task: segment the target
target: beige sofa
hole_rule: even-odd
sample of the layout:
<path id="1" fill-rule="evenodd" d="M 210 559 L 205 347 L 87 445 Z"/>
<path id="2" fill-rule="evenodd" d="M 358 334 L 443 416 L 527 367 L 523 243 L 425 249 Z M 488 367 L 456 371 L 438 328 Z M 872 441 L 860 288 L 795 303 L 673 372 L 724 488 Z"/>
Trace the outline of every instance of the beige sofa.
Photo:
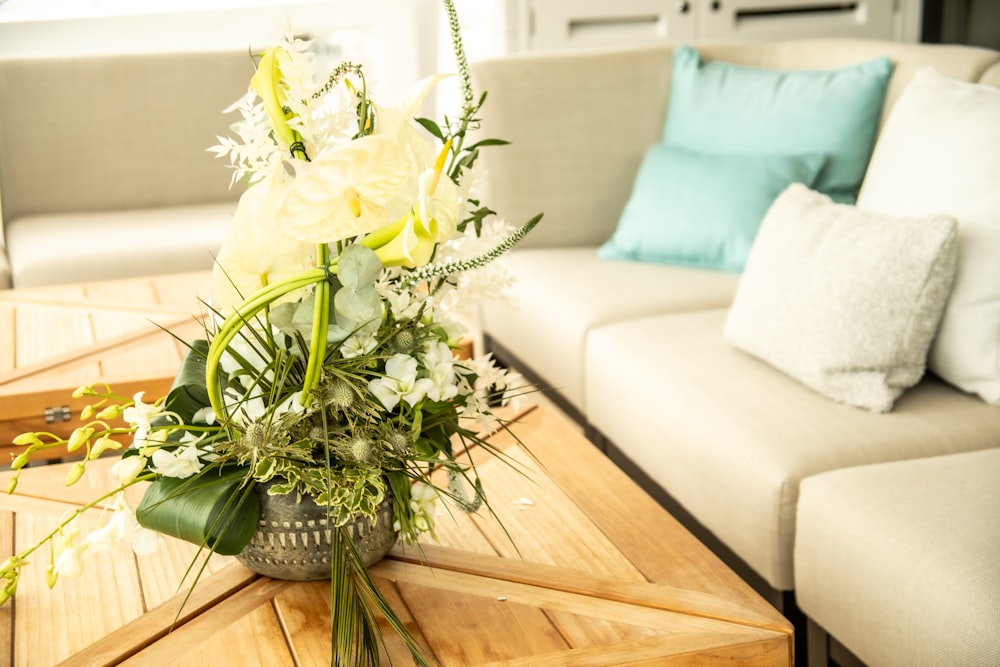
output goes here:
<path id="1" fill-rule="evenodd" d="M 598 259 L 597 250 L 614 232 L 646 148 L 661 138 L 670 88 L 672 49 L 662 48 L 536 56 L 473 63 L 477 87 L 490 93 L 480 134 L 509 139 L 513 145 L 482 154 L 484 199 L 514 222 L 544 211 L 543 224 L 503 261 L 516 280 L 508 303 L 482 307 L 482 326 L 493 352 L 553 390 L 553 396 L 585 425 L 594 440 L 798 625 L 798 656 L 804 657 L 804 620 L 796 604 L 796 521 L 800 484 L 814 476 L 849 469 L 1000 447 L 1000 409 L 928 375 L 899 399 L 891 413 L 880 414 L 836 403 L 728 344 L 721 333 L 741 275 L 663 264 Z M 947 77 L 1000 86 L 1000 53 L 973 48 L 840 40 L 693 44 L 705 59 L 780 69 L 832 69 L 887 55 L 894 62 L 881 123 L 918 69 L 931 64 Z M 838 564 L 835 553 L 812 563 L 802 608 L 821 627 L 845 632 L 834 640 L 863 653 L 859 624 L 836 617 L 855 613 L 851 606 L 820 604 L 817 581 L 851 581 L 852 571 L 826 572 Z M 935 587 L 917 611 L 912 606 L 920 596 L 895 596 L 884 590 L 876 614 L 892 620 L 877 629 L 916 642 L 941 590 Z M 980 659 L 998 658 L 995 638 L 982 631 L 996 621 L 974 606 L 954 624 L 979 616 L 979 623 L 955 635 L 950 645 L 914 646 L 907 655 L 960 656 L 979 650 Z M 838 544 L 823 526 L 811 525 L 803 557 L 822 552 L 823 540 Z M 880 553 L 876 522 L 863 536 L 873 559 Z M 928 494 L 952 494 L 954 483 L 928 488 Z M 996 572 L 997 545 L 985 567 Z M 1000 477 L 994 458 L 984 474 Z M 982 598 L 956 601 L 982 605 Z M 912 507 L 917 526 L 921 508 Z M 810 517 L 823 516 L 814 505 Z"/>
<path id="2" fill-rule="evenodd" d="M 239 194 L 239 187 L 230 189 L 230 174 L 225 163 L 206 151 L 237 117 L 222 111 L 244 93 L 254 64 L 245 52 L 159 53 L 98 56 L 0 59 L 0 203 L 3 209 L 0 230 L 0 287 L 19 287 L 211 268 Z"/>

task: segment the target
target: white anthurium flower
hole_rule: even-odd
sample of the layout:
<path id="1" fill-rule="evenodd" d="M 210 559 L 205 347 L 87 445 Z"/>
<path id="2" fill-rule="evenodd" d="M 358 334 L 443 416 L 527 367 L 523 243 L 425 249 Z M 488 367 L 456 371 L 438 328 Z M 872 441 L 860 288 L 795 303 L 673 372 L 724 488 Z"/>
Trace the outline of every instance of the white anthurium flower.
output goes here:
<path id="1" fill-rule="evenodd" d="M 392 411 L 402 400 L 413 406 L 425 397 L 427 393 L 433 386 L 433 382 L 427 378 L 417 378 L 418 370 L 417 360 L 409 355 L 401 354 L 396 354 L 386 362 L 385 376 L 369 381 L 369 389 L 379 400 L 387 410 Z"/>
<path id="2" fill-rule="evenodd" d="M 204 463 L 199 457 L 200 453 L 195 442 L 185 445 L 171 450 L 164 448 L 159 449 L 152 454 L 151 460 L 153 472 L 166 477 L 181 478 L 187 478 L 197 473 L 204 467 Z"/>
<path id="3" fill-rule="evenodd" d="M 385 267 L 399 266 L 418 267 L 428 263 L 439 243 L 451 237 L 457 224 L 457 200 L 452 196 L 450 204 L 447 197 L 442 198 L 443 203 L 440 207 L 433 193 L 453 191 L 454 187 L 449 178 L 440 178 L 444 154 L 443 150 L 441 163 L 423 172 L 419 180 L 419 199 L 410 214 L 370 235 L 362 242 L 372 248 Z"/>
<path id="4" fill-rule="evenodd" d="M 436 152 L 426 134 L 413 121 L 420 108 L 429 94 L 440 81 L 453 75 L 443 74 L 434 74 L 422 80 L 403 98 L 398 106 L 384 108 L 374 103 L 377 121 L 374 134 L 393 138 L 398 141 L 405 155 L 418 168 L 413 173 L 414 178 L 425 168 L 434 163 Z"/>
<path id="5" fill-rule="evenodd" d="M 429 234 L 434 224 L 433 237 L 434 242 L 448 239 L 454 235 L 457 224 L 462 194 L 449 177 L 440 178 L 447 152 L 437 150 L 426 133 L 413 120 L 427 96 L 439 82 L 453 75 L 447 74 L 435 74 L 420 81 L 396 108 L 382 108 L 376 105 L 376 123 L 375 134 L 395 138 L 412 165 L 409 177 L 416 182 L 411 182 L 410 191 L 415 189 L 419 192 L 417 202 L 408 201 L 405 205 L 416 210 L 414 216 L 423 227 L 423 235 Z"/>
<path id="6" fill-rule="evenodd" d="M 242 195 L 215 264 L 213 272 L 217 309 L 224 313 L 228 313 L 250 296 L 265 286 L 302 273 L 315 265 L 315 246 L 284 233 L 276 221 L 276 211 L 281 199 L 292 180 L 280 167 L 250 187 Z M 294 293 L 278 299 L 275 303 L 293 300 L 299 296 Z"/>
<path id="7" fill-rule="evenodd" d="M 285 232 L 300 240 L 316 244 L 334 242 L 368 233 L 387 224 L 396 213 L 390 205 L 402 196 L 400 191 L 406 187 L 411 164 L 404 156 L 397 140 L 386 137 L 372 135 L 329 148 L 314 158 L 312 162 L 295 162 L 295 179 L 286 191 L 276 212 L 276 221 Z"/>
<path id="8" fill-rule="evenodd" d="M 437 73 L 428 76 L 416 83 L 400 101 L 397 108 L 404 117 L 411 119 L 416 116 L 427 97 L 440 82 L 456 75 L 455 74 L 445 73 Z"/>

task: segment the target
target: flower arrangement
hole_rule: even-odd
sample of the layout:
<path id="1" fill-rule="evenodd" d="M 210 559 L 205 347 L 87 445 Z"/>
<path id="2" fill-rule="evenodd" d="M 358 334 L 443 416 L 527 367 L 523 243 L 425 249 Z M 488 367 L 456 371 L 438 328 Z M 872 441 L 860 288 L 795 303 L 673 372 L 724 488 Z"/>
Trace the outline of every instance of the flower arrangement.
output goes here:
<path id="1" fill-rule="evenodd" d="M 380 636 L 373 612 L 384 615 L 421 665 L 427 661 L 371 580 L 344 526 L 359 516 L 375 522 L 379 505 L 390 498 L 394 531 L 410 543 L 434 528 L 433 505 L 442 496 L 473 512 L 485 499 L 467 446 L 490 446 L 479 435 L 483 426 L 499 422 L 492 406 L 520 389 L 513 378 L 487 358 L 459 360 L 453 351 L 464 330 L 455 316 L 463 303 L 493 297 L 506 280 L 489 264 L 528 233 L 541 216 L 511 230 L 471 194 L 472 172 L 480 148 L 505 143 L 494 139 L 465 144 L 486 96 L 473 96 L 453 2 L 445 0 L 463 91 L 462 115 L 439 124 L 414 114 L 439 77 L 428 79 L 398 108 L 381 107 L 369 95 L 362 67 L 346 61 L 318 82 L 308 43 L 291 37 L 261 55 L 247 94 L 230 109 L 241 114 L 234 133 L 211 150 L 234 166 L 234 177 L 248 183 L 215 266 L 215 291 L 203 340 L 192 341 L 169 395 L 147 403 L 144 393 L 125 398 L 106 386 L 84 386 L 74 394 L 94 399 L 83 415 L 87 423 L 65 438 L 42 432 L 21 434 L 14 443 L 25 447 L 11 465 L 18 472 L 34 451 L 59 447 L 84 456 L 70 468 L 67 484 L 77 483 L 90 462 L 109 450 L 123 450 L 113 468 L 121 484 L 68 516 L 39 543 L 0 564 L 0 603 L 14 595 L 22 568 L 48 547 L 48 581 L 79 573 L 87 553 L 126 539 L 139 554 L 154 550 L 162 534 L 183 538 L 212 553 L 239 554 L 254 533 L 259 509 L 254 485 L 269 483 L 269 494 L 288 494 L 326 509 L 331 527 L 331 602 L 333 606 L 333 664 L 377 664 Z M 81 537 L 75 520 L 84 510 L 112 506 L 111 518 L 100 529 Z M 126 503 L 124 489 L 151 482 L 138 509 Z"/>

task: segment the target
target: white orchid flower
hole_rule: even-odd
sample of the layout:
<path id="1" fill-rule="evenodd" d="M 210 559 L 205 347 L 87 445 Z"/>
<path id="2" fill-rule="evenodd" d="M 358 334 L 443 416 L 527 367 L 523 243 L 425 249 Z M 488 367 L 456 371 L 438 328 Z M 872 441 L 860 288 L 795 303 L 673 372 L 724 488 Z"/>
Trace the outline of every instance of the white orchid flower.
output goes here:
<path id="1" fill-rule="evenodd" d="M 120 493 L 115 497 L 114 512 L 110 521 L 104 526 L 92 532 L 86 537 L 86 541 L 91 551 L 96 552 L 108 551 L 123 542 L 129 542 L 137 555 L 147 555 L 156 551 L 160 542 L 159 533 L 142 527 L 138 522 L 135 515 L 135 511 L 124 498 L 124 494 Z"/>
<path id="2" fill-rule="evenodd" d="M 82 554 L 89 548 L 89 544 L 85 541 L 78 544 L 68 547 L 62 550 L 54 563 L 54 571 L 56 575 L 72 578 L 78 577 L 83 573 Z"/>
<path id="3" fill-rule="evenodd" d="M 374 332 L 361 335 L 356 334 L 351 336 L 344 341 L 340 347 L 340 354 L 344 359 L 355 358 L 367 354 L 375 349 L 378 344 L 378 340 Z"/>
<path id="4" fill-rule="evenodd" d="M 421 307 L 425 303 L 425 298 L 419 298 L 409 291 L 405 290 L 401 291 L 396 291 L 387 285 L 383 285 L 380 294 L 384 300 L 389 304 L 390 310 L 393 316 L 397 321 L 404 320 L 411 320 L 417 316 Z"/>
<path id="5" fill-rule="evenodd" d="M 423 356 L 423 362 L 433 386 L 427 390 L 427 396 L 431 399 L 437 401 L 449 400 L 457 395 L 458 391 L 454 369 L 454 354 L 450 347 L 441 341 L 429 347 Z"/>
<path id="6" fill-rule="evenodd" d="M 145 433 L 152 428 L 151 423 L 154 419 L 163 414 L 164 410 L 162 406 L 155 403 L 149 404 L 143 402 L 145 391 L 140 391 L 133 396 L 134 405 L 124 409 L 122 416 L 124 420 L 131 424 L 139 432 Z"/>
<path id="7" fill-rule="evenodd" d="M 410 508 L 413 512 L 414 525 L 421 532 L 427 532 L 433 530 L 434 524 L 434 515 L 438 498 L 438 494 L 434 487 L 423 482 L 415 482 L 411 488 Z"/>
<path id="8" fill-rule="evenodd" d="M 392 411 L 402 400 L 413 406 L 425 397 L 427 393 L 433 386 L 433 382 L 427 378 L 417 379 L 418 369 L 417 360 L 409 355 L 401 354 L 396 354 L 386 362 L 385 377 L 374 379 L 369 382 L 369 389 L 379 400 L 387 410 Z"/>
<path id="9" fill-rule="evenodd" d="M 140 455 L 124 457 L 111 466 L 111 472 L 117 476 L 121 484 L 127 484 L 135 480 L 145 467 L 147 462 L 147 458 Z"/>
<path id="10" fill-rule="evenodd" d="M 192 418 L 193 423 L 203 423 L 209 425 L 214 425 L 217 420 L 217 416 L 211 406 L 207 406 L 196 411 Z"/>
<path id="11" fill-rule="evenodd" d="M 205 465 L 199 456 L 201 454 L 195 442 L 171 450 L 164 448 L 159 449 L 152 454 L 151 460 L 153 472 L 166 477 L 181 478 L 187 478 L 199 472 Z"/>

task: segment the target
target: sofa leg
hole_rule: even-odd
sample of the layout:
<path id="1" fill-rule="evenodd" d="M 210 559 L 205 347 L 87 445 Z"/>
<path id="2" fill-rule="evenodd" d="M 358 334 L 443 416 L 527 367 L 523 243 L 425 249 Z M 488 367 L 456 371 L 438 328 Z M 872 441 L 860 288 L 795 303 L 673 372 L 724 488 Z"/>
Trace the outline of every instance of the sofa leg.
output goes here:
<path id="1" fill-rule="evenodd" d="M 807 643 L 806 665 L 809 667 L 829 667 L 829 635 L 821 626 L 811 619 L 807 619 Z"/>

